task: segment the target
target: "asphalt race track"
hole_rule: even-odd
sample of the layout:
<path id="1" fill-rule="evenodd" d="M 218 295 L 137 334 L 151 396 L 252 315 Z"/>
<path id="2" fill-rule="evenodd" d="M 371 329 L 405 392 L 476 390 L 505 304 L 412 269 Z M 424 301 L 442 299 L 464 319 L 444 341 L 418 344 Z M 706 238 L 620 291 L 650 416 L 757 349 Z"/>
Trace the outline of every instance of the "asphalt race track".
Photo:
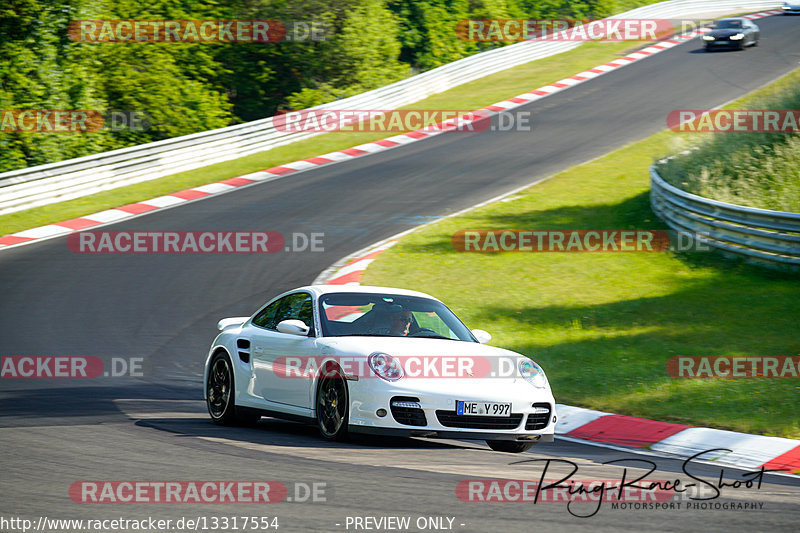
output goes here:
<path id="1" fill-rule="evenodd" d="M 590 504 L 568 510 L 564 502 L 476 503 L 459 501 L 455 491 L 459 481 L 478 478 L 539 479 L 545 462 L 510 464 L 519 460 L 548 458 L 574 461 L 581 468 L 575 479 L 619 479 L 622 467 L 600 464 L 608 460 L 643 456 L 559 440 L 518 456 L 492 452 L 484 444 L 451 441 L 362 439 L 348 444 L 328 444 L 317 437 L 315 428 L 266 418 L 255 428 L 221 428 L 211 424 L 202 401 L 202 367 L 218 318 L 251 314 L 269 296 L 309 282 L 336 260 L 381 239 L 537 180 L 663 129 L 668 112 L 677 109 L 707 109 L 739 97 L 796 68 L 800 62 L 800 19 L 780 16 L 757 21 L 762 30 L 761 46 L 742 52 L 704 53 L 697 39 L 517 110 L 532 112 L 534 128 L 529 132 L 451 133 L 351 161 L 304 172 L 108 226 L 108 230 L 273 230 L 282 234 L 324 232 L 324 253 L 184 255 L 75 254 L 61 237 L 0 252 L 0 355 L 79 355 L 100 357 L 109 369 L 113 358 L 142 358 L 142 377 L 102 377 L 90 380 L 4 379 L 0 382 L 0 517 L 85 519 L 206 517 L 209 529 L 212 517 L 253 516 L 279 517 L 280 531 L 355 531 L 354 517 L 410 516 L 412 531 L 450 528 L 464 532 L 592 529 L 597 532 L 626 530 L 715 531 L 794 531 L 800 521 L 800 481 L 767 475 L 761 487 L 726 487 L 703 509 L 648 509 L 613 509 L 608 502 L 592 517 Z M 291 500 L 270 504 L 82 504 L 71 501 L 68 488 L 78 480 L 275 480 L 287 486 Z M 687 479 L 680 461 L 658 457 L 650 480 Z M 694 464 L 692 471 L 716 483 L 721 468 Z M 317 502 L 299 501 L 313 483 L 325 483 Z M 417 528 L 417 519 L 449 516 L 442 522 Z M 754 510 L 727 509 L 732 502 L 756 505 Z M 741 473 L 726 468 L 725 480 L 741 479 Z M 551 465 L 550 474 L 567 471 L 565 463 Z M 21 531 L 0 521 L 0 531 Z"/>

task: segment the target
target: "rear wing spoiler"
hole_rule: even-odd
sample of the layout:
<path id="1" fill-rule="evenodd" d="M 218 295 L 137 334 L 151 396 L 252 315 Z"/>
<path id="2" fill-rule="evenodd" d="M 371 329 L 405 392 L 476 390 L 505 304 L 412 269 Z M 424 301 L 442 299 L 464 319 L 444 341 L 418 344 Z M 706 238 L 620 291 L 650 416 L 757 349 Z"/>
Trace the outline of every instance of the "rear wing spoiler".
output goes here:
<path id="1" fill-rule="evenodd" d="M 229 318 L 224 318 L 219 321 L 217 326 L 219 331 L 223 331 L 224 330 L 232 327 L 236 327 L 240 326 L 251 317 L 231 317 Z"/>

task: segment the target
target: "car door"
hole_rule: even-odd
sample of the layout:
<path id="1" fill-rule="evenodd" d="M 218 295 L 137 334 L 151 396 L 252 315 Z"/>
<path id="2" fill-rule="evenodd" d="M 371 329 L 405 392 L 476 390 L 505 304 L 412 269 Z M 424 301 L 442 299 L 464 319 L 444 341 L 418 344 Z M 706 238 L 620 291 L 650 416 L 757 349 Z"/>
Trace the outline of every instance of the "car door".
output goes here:
<path id="1" fill-rule="evenodd" d="M 253 395 L 269 402 L 297 408 L 310 409 L 312 380 L 309 375 L 303 374 L 299 376 L 286 370 L 286 358 L 300 358 L 304 360 L 317 355 L 316 335 L 314 329 L 312 295 L 306 292 L 297 292 L 285 296 L 268 306 L 254 317 L 251 339 L 251 355 L 253 362 Z M 308 336 L 301 336 L 277 331 L 277 326 L 282 320 L 300 320 L 311 328 Z"/>
<path id="2" fill-rule="evenodd" d="M 754 24 L 748 21 L 746 24 L 746 28 L 748 35 L 750 43 L 754 43 L 758 41 L 759 35 L 758 27 Z"/>

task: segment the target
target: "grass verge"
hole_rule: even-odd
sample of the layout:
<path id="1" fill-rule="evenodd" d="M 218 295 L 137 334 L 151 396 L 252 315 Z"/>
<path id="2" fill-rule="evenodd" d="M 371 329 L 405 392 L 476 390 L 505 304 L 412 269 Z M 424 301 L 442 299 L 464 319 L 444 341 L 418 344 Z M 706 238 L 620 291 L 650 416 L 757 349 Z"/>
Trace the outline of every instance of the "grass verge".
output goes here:
<path id="1" fill-rule="evenodd" d="M 686 191 L 706 197 L 730 203 L 766 209 L 794 212 L 800 211 L 800 137 L 793 133 L 734 132 L 694 133 L 695 149 L 686 153 L 678 154 L 659 166 L 659 173 L 668 182 Z M 766 93 L 761 92 L 724 109 L 795 110 L 800 109 L 800 91 L 796 88 L 800 80 L 800 70 L 796 70 L 772 85 Z M 797 122 L 791 120 L 787 124 L 797 128 Z"/>
<path id="2" fill-rule="evenodd" d="M 427 292 L 445 301 L 470 327 L 486 329 L 494 336 L 492 344 L 520 352 L 537 360 L 546 369 L 558 402 L 666 421 L 800 439 L 800 379 L 672 379 L 664 367 L 671 356 L 800 356 L 800 318 L 796 303 L 800 297 L 798 277 L 770 272 L 724 259 L 710 252 L 681 255 L 662 253 L 461 253 L 454 250 L 450 239 L 457 230 L 506 229 L 554 230 L 559 229 L 666 229 L 650 209 L 648 168 L 653 160 L 686 148 L 687 138 L 668 131 L 630 145 L 597 160 L 567 170 L 508 199 L 426 227 L 411 234 L 375 260 L 364 275 L 363 284 L 411 288 Z"/>
<path id="3" fill-rule="evenodd" d="M 323 135 L 235 160 L 208 166 L 198 169 L 69 201 L 49 205 L 0 216 L 0 236 L 89 214 L 103 210 L 254 172 L 286 163 L 315 156 L 392 136 L 397 133 L 368 132 L 362 133 L 336 132 Z M 614 59 L 644 45 L 638 42 L 633 48 L 630 43 L 591 43 L 583 44 L 577 49 L 515 67 L 435 95 L 405 107 L 407 109 L 477 109 L 537 88 Z"/>

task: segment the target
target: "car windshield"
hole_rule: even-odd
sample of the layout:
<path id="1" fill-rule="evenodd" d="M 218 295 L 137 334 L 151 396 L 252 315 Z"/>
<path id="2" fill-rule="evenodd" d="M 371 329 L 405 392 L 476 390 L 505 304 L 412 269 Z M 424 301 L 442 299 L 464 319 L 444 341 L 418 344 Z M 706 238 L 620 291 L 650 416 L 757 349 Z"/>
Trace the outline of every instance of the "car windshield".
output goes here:
<path id="1" fill-rule="evenodd" d="M 742 29 L 742 22 L 737 20 L 725 20 L 717 22 L 716 29 Z"/>
<path id="2" fill-rule="evenodd" d="M 476 342 L 468 328 L 442 303 L 428 298 L 382 293 L 333 293 L 322 295 L 319 299 L 320 320 L 323 336 L 383 336 L 449 339 L 471 342 Z"/>

